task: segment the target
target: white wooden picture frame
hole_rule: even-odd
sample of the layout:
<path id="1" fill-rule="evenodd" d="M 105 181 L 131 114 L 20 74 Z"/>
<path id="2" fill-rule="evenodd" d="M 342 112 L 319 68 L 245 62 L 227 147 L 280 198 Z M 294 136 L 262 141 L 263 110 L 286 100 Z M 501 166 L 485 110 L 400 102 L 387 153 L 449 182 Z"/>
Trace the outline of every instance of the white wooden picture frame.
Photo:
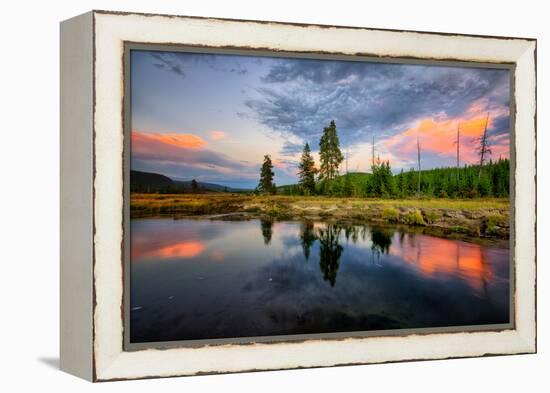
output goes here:
<path id="1" fill-rule="evenodd" d="M 90 381 L 99 381 L 345 365 L 529 353 L 536 351 L 536 39 L 490 37 L 347 27 L 310 25 L 174 16 L 93 11 L 61 22 L 61 369 Z M 124 77 L 124 50 L 127 43 L 177 45 L 218 49 L 257 50 L 311 55 L 368 56 L 384 59 L 412 59 L 507 64 L 512 66 L 515 105 L 513 116 L 515 134 L 511 138 L 514 166 L 511 199 L 514 221 L 512 225 L 514 322 L 512 327 L 495 331 L 436 332 L 427 334 L 403 334 L 366 337 L 312 338 L 299 341 L 234 343 L 160 349 L 150 348 L 125 350 L 124 343 L 124 153 Z"/>

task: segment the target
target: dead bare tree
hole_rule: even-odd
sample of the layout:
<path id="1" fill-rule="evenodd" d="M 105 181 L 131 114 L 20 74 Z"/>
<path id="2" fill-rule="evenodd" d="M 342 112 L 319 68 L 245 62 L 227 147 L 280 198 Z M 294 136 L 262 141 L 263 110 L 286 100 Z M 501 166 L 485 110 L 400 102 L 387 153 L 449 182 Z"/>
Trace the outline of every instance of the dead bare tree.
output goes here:
<path id="1" fill-rule="evenodd" d="M 373 169 L 375 165 L 375 144 L 374 146 L 375 142 L 374 135 L 372 137 L 372 165 Z"/>
<path id="2" fill-rule="evenodd" d="M 487 112 L 486 120 L 485 123 L 484 130 L 481 136 L 477 139 L 478 145 L 476 149 L 480 158 L 479 165 L 479 178 L 481 177 L 482 169 L 485 162 L 487 158 L 487 155 L 491 154 L 491 151 L 487 135 L 488 122 L 489 118 L 489 112 Z"/>
<path id="3" fill-rule="evenodd" d="M 418 194 L 420 194 L 421 178 L 421 151 L 419 139 L 419 137 L 417 134 L 417 147 L 418 165 Z"/>
<path id="4" fill-rule="evenodd" d="M 457 134 L 455 143 L 456 145 L 456 168 L 457 172 L 456 174 L 457 184 L 458 184 L 460 179 L 459 178 L 460 172 L 459 174 L 460 162 L 460 123 L 459 121 L 457 128 Z"/>

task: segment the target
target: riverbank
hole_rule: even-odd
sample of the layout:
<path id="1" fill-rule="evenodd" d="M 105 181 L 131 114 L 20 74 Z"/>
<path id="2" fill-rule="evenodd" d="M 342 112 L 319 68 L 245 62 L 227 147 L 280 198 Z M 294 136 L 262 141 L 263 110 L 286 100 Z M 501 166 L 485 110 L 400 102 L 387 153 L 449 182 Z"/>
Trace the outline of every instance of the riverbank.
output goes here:
<path id="1" fill-rule="evenodd" d="M 477 199 L 391 199 L 309 197 L 295 196 L 259 196 L 244 194 L 142 194 L 132 193 L 130 206 L 132 218 L 165 215 L 179 217 L 210 216 L 214 215 L 221 219 L 235 220 L 262 217 L 285 220 L 299 219 L 328 220 L 398 224 L 438 229 L 446 232 L 466 234 L 470 236 L 497 238 L 504 239 L 509 238 L 509 219 L 510 209 L 509 200 L 503 198 Z"/>

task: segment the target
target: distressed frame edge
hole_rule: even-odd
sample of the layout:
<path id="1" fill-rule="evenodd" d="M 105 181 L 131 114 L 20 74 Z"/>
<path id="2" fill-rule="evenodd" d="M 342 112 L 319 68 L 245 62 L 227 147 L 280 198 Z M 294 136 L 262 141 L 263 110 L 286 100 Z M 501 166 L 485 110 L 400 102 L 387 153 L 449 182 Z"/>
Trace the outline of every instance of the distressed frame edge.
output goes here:
<path id="1" fill-rule="evenodd" d="M 515 87 L 516 102 L 515 115 L 515 132 L 522 131 L 522 138 L 516 138 L 515 145 L 516 149 L 515 184 L 515 210 L 519 204 L 524 211 L 524 215 L 515 213 L 514 229 L 515 233 L 514 241 L 515 263 L 516 273 L 519 268 L 523 269 L 521 275 L 523 279 L 515 281 L 516 294 L 528 300 L 516 299 L 517 304 L 527 303 L 528 307 L 523 306 L 520 310 L 516 310 L 516 318 L 517 330 L 529 353 L 537 353 L 537 163 L 536 159 L 537 155 L 537 40 L 529 42 L 522 55 L 516 60 L 517 68 L 521 67 L 522 73 L 516 76 Z M 521 140 L 520 147 L 521 156 L 517 154 L 518 140 Z M 522 102 L 522 111 L 518 113 L 518 102 Z M 524 207 L 521 197 L 527 199 Z M 527 254 L 528 258 L 521 259 L 522 254 Z M 527 172 L 522 173 L 524 166 Z M 522 193 L 516 192 L 521 189 Z"/>
<path id="2" fill-rule="evenodd" d="M 197 20 L 229 22 L 263 24 L 302 27 L 302 28 L 313 27 L 328 29 L 332 28 L 337 29 L 350 29 L 374 31 L 387 32 L 408 33 L 429 34 L 456 37 L 484 38 L 504 40 L 514 40 L 537 41 L 537 38 L 533 37 L 505 36 L 479 34 L 457 33 L 422 30 L 397 29 L 374 27 L 370 27 L 351 25 L 333 25 L 318 23 L 295 22 L 277 21 L 254 19 L 231 18 L 215 17 L 208 17 L 193 15 L 154 13 L 127 11 L 118 11 L 99 9 L 95 9 L 91 11 L 95 14 L 102 15 L 136 16 L 155 17 L 173 18 L 182 19 L 193 19 Z"/>
<path id="3" fill-rule="evenodd" d="M 93 104 L 94 97 L 93 88 L 93 49 L 94 45 L 93 30 L 94 12 L 89 12 L 64 21 L 59 24 L 60 62 L 60 223 L 59 299 L 60 311 L 59 320 L 60 326 L 59 335 L 60 370 L 90 381 L 94 380 L 95 374 L 93 362 L 93 254 Z"/>
<path id="4" fill-rule="evenodd" d="M 457 357 L 485 356 L 510 354 L 529 353 L 536 352 L 536 313 L 534 316 L 534 332 L 525 332 L 521 329 L 524 334 L 518 334 L 516 338 L 521 342 L 523 349 L 515 352 L 507 353 L 488 353 L 475 355 L 468 355 L 456 356 Z M 203 372 L 181 373 L 177 373 L 158 375 L 132 376 L 123 376 L 119 377 L 111 375 L 111 377 L 108 376 L 109 372 L 103 373 L 104 369 L 103 369 L 98 378 L 96 375 L 94 379 L 98 381 L 103 380 L 109 380 L 128 379 L 157 377 L 170 376 L 203 374 Z M 454 358 L 455 356 L 439 356 L 441 357 L 415 358 L 411 359 L 403 358 L 398 360 L 380 361 L 353 363 L 345 363 L 348 364 L 357 364 L 378 363 L 382 363 L 399 361 L 424 360 L 450 358 Z M 532 50 L 526 48 L 525 53 L 529 52 L 530 58 L 535 61 L 533 63 L 535 73 L 534 78 L 535 82 L 534 84 L 534 89 L 536 89 L 536 40 L 527 39 L 527 44 L 532 43 Z M 530 130 L 535 137 L 535 154 L 536 152 L 536 97 L 530 97 L 534 98 L 533 103 L 534 107 L 533 108 L 535 119 L 533 126 Z M 211 373 L 239 372 L 250 371 L 256 371 L 253 369 L 247 370 L 230 371 L 215 371 Z M 323 367 L 343 365 L 336 363 L 334 364 L 320 366 L 310 365 L 304 367 Z M 123 360 L 118 357 L 113 359 L 113 363 L 118 363 L 119 360 Z M 294 367 L 288 367 L 276 368 L 278 369 L 297 368 L 301 368 L 300 366 Z M 536 214 L 532 219 L 536 226 Z M 536 234 L 536 227 L 533 227 L 533 230 L 532 234 Z M 463 36 L 472 37 L 467 35 L 458 35 L 450 34 L 453 36 Z M 272 22 L 275 24 L 279 24 L 284 25 L 284 23 L 276 22 Z M 536 285 L 536 266 L 534 278 Z M 532 300 L 536 301 L 536 293 Z M 507 39 L 502 37 L 495 37 L 499 39 Z M 533 185 L 536 187 L 536 178 L 535 176 L 535 181 Z M 425 33 L 429 35 L 438 33 Z M 535 164 L 535 175 L 536 177 L 536 162 Z M 536 248 L 535 250 L 534 256 L 536 259 Z M 530 55 L 532 51 L 535 55 L 534 56 Z M 108 15 L 114 15 L 110 11 Z M 535 196 L 535 208 L 536 206 L 536 194 Z M 185 17 L 189 19 L 194 17 Z M 208 20 L 212 18 L 204 18 Z"/>

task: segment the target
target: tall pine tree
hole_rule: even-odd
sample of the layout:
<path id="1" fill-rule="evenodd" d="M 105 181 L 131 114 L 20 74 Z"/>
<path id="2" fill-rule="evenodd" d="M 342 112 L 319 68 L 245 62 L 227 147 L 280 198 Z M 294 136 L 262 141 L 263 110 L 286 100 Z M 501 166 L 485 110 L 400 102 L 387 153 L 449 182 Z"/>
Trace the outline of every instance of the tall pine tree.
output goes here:
<path id="1" fill-rule="evenodd" d="M 260 172 L 260 180 L 257 188 L 260 192 L 269 193 L 275 193 L 276 189 L 273 180 L 274 177 L 273 166 L 271 159 L 269 155 L 264 155 L 264 160 Z"/>
<path id="2" fill-rule="evenodd" d="M 338 168 L 344 158 L 340 149 L 340 145 L 335 122 L 331 121 L 329 127 L 325 127 L 320 142 L 320 161 L 321 161 L 319 173 L 319 180 L 332 180 L 338 176 Z"/>
<path id="3" fill-rule="evenodd" d="M 299 183 L 305 195 L 310 195 L 314 194 L 315 190 L 315 176 L 316 170 L 314 160 L 311 154 L 311 151 L 308 143 L 306 143 L 303 150 L 299 166 L 298 177 L 299 175 Z"/>

